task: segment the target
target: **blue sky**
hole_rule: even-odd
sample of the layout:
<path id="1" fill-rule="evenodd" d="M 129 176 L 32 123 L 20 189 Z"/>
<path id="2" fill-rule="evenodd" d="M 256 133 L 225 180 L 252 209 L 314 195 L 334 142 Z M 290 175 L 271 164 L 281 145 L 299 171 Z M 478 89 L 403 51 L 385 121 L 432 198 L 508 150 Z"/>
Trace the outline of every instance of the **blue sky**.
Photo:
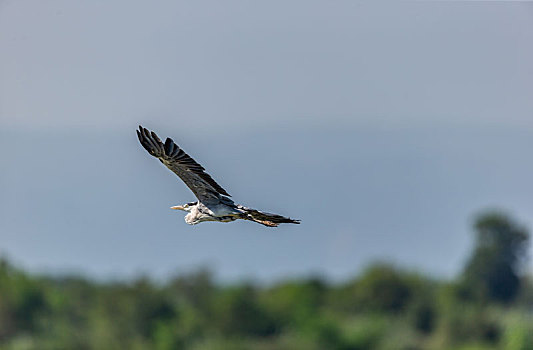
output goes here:
<path id="1" fill-rule="evenodd" d="M 27 2 L 0 1 L 0 156 L 4 167 L 0 175 L 0 251 L 15 262 L 34 271 L 81 272 L 100 277 L 129 277 L 141 272 L 160 277 L 208 265 L 223 279 L 250 278 L 265 280 L 315 273 L 342 280 L 373 261 L 384 259 L 433 274 L 452 276 L 459 271 L 471 247 L 470 225 L 474 214 L 486 208 L 503 208 L 532 228 L 533 70 L 533 6 L 523 3 L 408 3 L 381 5 L 347 2 L 298 1 L 290 2 L 205 1 L 191 2 Z M 148 155 L 137 142 L 134 131 L 138 124 L 154 129 L 161 137 L 170 136 L 209 171 L 238 203 L 303 219 L 302 224 L 273 230 L 249 223 L 186 225 L 181 214 L 167 208 L 193 199 L 192 195 L 176 177 Z"/>

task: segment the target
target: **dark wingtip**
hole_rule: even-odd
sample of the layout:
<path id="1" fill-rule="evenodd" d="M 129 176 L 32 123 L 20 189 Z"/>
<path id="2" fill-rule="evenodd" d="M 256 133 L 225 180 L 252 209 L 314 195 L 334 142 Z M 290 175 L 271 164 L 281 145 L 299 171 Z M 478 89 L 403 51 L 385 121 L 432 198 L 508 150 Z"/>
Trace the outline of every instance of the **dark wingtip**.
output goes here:
<path id="1" fill-rule="evenodd" d="M 302 220 L 297 219 L 287 218 L 287 220 L 283 222 L 288 223 L 295 224 L 299 224 L 301 223 L 300 221 Z"/>
<path id="2" fill-rule="evenodd" d="M 174 142 L 173 141 L 171 138 L 166 138 L 164 145 L 164 150 L 167 155 L 170 155 L 172 152 Z"/>
<path id="3" fill-rule="evenodd" d="M 159 157 L 165 156 L 170 157 L 178 156 L 178 160 L 180 160 L 194 172 L 215 189 L 217 193 L 230 197 L 232 196 L 228 193 L 207 174 L 202 166 L 189 156 L 168 136 L 163 144 L 155 132 L 149 130 L 139 125 L 139 130 L 136 131 L 141 144 L 152 156 Z"/>

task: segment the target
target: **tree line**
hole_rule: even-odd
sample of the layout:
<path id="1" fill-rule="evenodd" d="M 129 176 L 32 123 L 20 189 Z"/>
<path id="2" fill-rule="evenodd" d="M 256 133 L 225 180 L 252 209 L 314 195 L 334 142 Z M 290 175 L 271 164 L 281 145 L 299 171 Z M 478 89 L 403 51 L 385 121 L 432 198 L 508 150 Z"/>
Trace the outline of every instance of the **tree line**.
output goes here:
<path id="1" fill-rule="evenodd" d="M 203 270 L 176 277 L 164 283 L 156 283 L 147 278 L 124 282 L 97 282 L 74 276 L 58 277 L 34 276 L 12 266 L 5 260 L 0 263 L 0 350 L 47 349 L 118 349 L 267 350 L 330 349 L 347 350 L 370 349 L 472 349 L 499 349 L 520 350 L 533 349 L 533 282 L 525 270 L 529 236 L 528 230 L 503 213 L 491 212 L 479 216 L 474 225 L 475 245 L 462 272 L 454 280 L 439 280 L 386 263 L 375 263 L 351 280 L 333 285 L 318 277 L 284 281 L 268 286 L 245 283 L 222 285 L 215 283 L 209 271 Z"/>

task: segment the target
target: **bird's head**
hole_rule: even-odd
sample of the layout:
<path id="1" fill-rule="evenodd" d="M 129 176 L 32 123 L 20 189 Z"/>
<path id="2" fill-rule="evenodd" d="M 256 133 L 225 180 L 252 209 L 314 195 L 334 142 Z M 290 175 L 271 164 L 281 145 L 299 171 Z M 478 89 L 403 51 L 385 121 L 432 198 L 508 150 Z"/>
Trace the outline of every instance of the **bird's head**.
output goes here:
<path id="1" fill-rule="evenodd" d="M 189 203 L 181 205 L 180 205 L 169 207 L 172 209 L 185 211 L 190 212 L 192 208 L 196 203 Z"/>

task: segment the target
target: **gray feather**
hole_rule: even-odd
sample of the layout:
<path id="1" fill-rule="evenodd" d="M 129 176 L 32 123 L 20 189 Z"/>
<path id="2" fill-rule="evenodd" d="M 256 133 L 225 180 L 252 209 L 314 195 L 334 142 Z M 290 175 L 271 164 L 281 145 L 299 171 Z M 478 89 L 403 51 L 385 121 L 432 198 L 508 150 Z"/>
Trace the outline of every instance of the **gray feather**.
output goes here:
<path id="1" fill-rule="evenodd" d="M 205 172 L 203 167 L 181 149 L 171 138 L 167 138 L 164 144 L 154 132 L 151 132 L 139 125 L 137 133 L 141 145 L 153 156 L 158 158 L 171 170 L 178 175 L 193 192 L 200 201 L 219 199 L 220 195 L 230 196 L 210 175 Z"/>

